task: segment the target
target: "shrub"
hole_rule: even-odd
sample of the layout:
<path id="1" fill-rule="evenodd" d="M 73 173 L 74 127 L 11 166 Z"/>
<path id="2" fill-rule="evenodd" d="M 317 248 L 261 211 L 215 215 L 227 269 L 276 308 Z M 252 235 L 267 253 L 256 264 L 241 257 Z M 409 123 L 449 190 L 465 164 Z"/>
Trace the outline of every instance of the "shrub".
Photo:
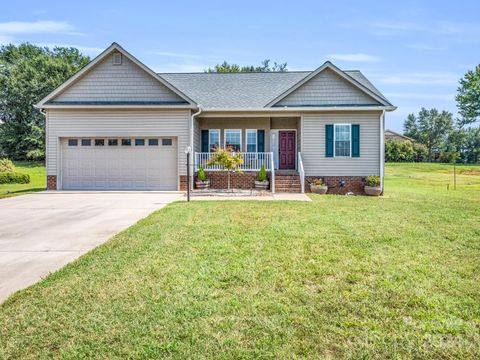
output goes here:
<path id="1" fill-rule="evenodd" d="M 426 146 L 420 143 L 414 142 L 413 144 L 413 148 L 414 152 L 413 159 L 414 162 L 424 162 L 428 160 L 428 150 Z"/>
<path id="2" fill-rule="evenodd" d="M 260 171 L 257 176 L 257 180 L 260 182 L 264 182 L 268 180 L 264 165 L 262 163 Z"/>
<path id="3" fill-rule="evenodd" d="M 439 161 L 443 163 L 452 163 L 456 161 L 459 157 L 459 153 L 454 151 L 444 151 L 446 152 L 441 152 L 439 157 Z"/>
<path id="4" fill-rule="evenodd" d="M 39 149 L 34 149 L 36 150 L 31 150 L 26 153 L 26 159 L 30 161 L 41 161 L 45 159 L 45 155 L 44 151 Z"/>
<path id="5" fill-rule="evenodd" d="M 366 186 L 375 187 L 379 187 L 381 184 L 380 177 L 375 175 L 370 175 L 372 176 L 367 176 L 366 179 L 365 184 L 366 182 Z"/>
<path id="6" fill-rule="evenodd" d="M 409 141 L 401 141 L 389 140 L 385 142 L 385 158 L 387 162 L 410 162 L 414 160 L 414 149 L 412 143 Z"/>
<path id="7" fill-rule="evenodd" d="M 203 166 L 200 166 L 197 176 L 198 180 L 204 182 L 207 180 L 207 177 L 204 170 Z"/>
<path id="8" fill-rule="evenodd" d="M 30 178 L 29 175 L 15 172 L 2 172 L 4 173 L 0 173 L 0 184 L 26 184 L 30 182 Z"/>
<path id="9" fill-rule="evenodd" d="M 0 159 L 0 173 L 7 172 L 13 172 L 15 171 L 15 167 L 12 161 L 8 159 L 4 158 L 5 159 Z"/>

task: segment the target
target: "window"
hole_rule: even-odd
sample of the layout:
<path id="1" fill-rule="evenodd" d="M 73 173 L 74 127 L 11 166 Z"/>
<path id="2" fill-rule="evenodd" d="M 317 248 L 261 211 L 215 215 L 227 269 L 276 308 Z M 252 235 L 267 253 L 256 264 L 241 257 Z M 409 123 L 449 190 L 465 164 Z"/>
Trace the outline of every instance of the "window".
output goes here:
<path id="1" fill-rule="evenodd" d="M 258 138 L 256 129 L 247 129 L 246 132 L 246 151 L 249 152 L 257 152 L 257 140 Z"/>
<path id="2" fill-rule="evenodd" d="M 108 139 L 108 146 L 118 146 L 118 139 Z"/>
<path id="3" fill-rule="evenodd" d="M 121 65 L 122 63 L 122 54 L 120 53 L 114 53 L 113 56 L 113 65 Z"/>
<path id="4" fill-rule="evenodd" d="M 145 139 L 135 139 L 135 146 L 144 146 L 145 144 Z"/>
<path id="5" fill-rule="evenodd" d="M 165 138 L 167 139 L 162 139 L 162 146 L 170 146 L 174 143 L 173 142 L 171 138 Z"/>
<path id="6" fill-rule="evenodd" d="M 349 157 L 351 154 L 351 124 L 334 124 L 334 153 L 337 158 L 342 156 Z"/>
<path id="7" fill-rule="evenodd" d="M 81 141 L 81 145 L 84 146 L 91 146 L 91 139 L 82 139 Z"/>
<path id="8" fill-rule="evenodd" d="M 233 151 L 241 151 L 241 130 L 237 129 L 239 130 L 226 129 L 225 132 L 225 148 L 232 148 Z"/>
<path id="9" fill-rule="evenodd" d="M 104 146 L 105 143 L 104 139 L 95 139 L 94 143 L 96 147 L 97 146 Z"/>
<path id="10" fill-rule="evenodd" d="M 209 130 L 209 151 L 212 152 L 219 148 L 220 144 L 220 130 L 216 129 L 217 130 L 213 129 Z"/>
<path id="11" fill-rule="evenodd" d="M 131 146 L 131 139 L 122 139 L 121 141 L 121 145 L 124 146 Z"/>
<path id="12" fill-rule="evenodd" d="M 148 145 L 151 146 L 158 146 L 158 139 L 148 139 Z"/>
<path id="13" fill-rule="evenodd" d="M 68 142 L 68 146 L 78 146 L 78 140 L 76 139 L 69 139 Z"/>

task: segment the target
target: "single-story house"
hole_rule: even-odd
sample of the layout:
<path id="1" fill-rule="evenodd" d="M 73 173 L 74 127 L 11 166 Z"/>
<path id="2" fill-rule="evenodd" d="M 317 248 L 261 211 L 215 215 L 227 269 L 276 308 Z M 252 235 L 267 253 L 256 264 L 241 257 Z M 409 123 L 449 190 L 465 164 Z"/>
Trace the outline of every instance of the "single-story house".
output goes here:
<path id="1" fill-rule="evenodd" d="M 47 189 L 52 190 L 185 190 L 187 185 L 187 153 L 191 154 L 192 174 L 204 165 L 213 187 L 223 187 L 226 183 L 223 171 L 206 164 L 216 147 L 231 147 L 243 157 L 242 171 L 233 175 L 231 184 L 236 187 L 251 187 L 262 163 L 270 176 L 272 191 L 303 191 L 305 184 L 313 178 L 324 178 L 332 192 L 362 191 L 365 175 L 379 175 L 383 180 L 384 158 L 384 132 L 385 112 L 396 109 L 359 70 L 343 71 L 328 61 L 314 71 L 232 73 L 156 73 L 114 42 L 86 66 L 47 96 L 36 105 L 46 115 L 46 147 Z"/>
<path id="2" fill-rule="evenodd" d="M 386 130 L 385 131 L 385 141 L 395 141 L 408 142 L 412 142 L 415 141 L 411 138 L 397 132 L 388 129 Z"/>

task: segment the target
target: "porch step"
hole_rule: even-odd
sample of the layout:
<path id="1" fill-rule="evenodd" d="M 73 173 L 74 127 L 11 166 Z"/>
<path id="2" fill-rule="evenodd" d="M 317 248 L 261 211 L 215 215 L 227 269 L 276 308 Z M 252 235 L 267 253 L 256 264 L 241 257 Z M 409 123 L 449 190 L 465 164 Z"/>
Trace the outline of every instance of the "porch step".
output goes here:
<path id="1" fill-rule="evenodd" d="M 280 174 L 275 173 L 275 188 L 276 192 L 281 192 L 300 193 L 301 189 L 300 176 L 296 173 L 289 173 L 285 174 L 279 173 Z"/>

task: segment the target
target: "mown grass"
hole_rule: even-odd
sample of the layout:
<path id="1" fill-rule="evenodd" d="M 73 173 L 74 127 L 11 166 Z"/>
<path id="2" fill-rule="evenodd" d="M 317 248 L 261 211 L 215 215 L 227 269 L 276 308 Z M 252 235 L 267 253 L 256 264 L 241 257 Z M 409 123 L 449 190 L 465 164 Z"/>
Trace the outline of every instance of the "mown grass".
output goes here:
<path id="1" fill-rule="evenodd" d="M 480 175 L 460 175 L 457 191 L 445 189 L 451 177 L 446 166 L 423 164 L 387 165 L 386 196 L 381 198 L 312 195 L 313 203 L 279 202 L 177 202 L 160 210 L 36 285 L 14 295 L 0 307 L 0 358 L 357 358 L 431 358 L 474 359 L 480 357 Z"/>
<path id="2" fill-rule="evenodd" d="M 16 172 L 27 174 L 30 176 L 30 183 L 26 184 L 0 184 L 0 199 L 5 197 L 9 197 L 26 193 L 45 190 L 46 186 L 46 182 L 45 167 L 43 163 L 37 162 L 23 162 L 19 161 L 14 163 L 16 168 Z"/>

